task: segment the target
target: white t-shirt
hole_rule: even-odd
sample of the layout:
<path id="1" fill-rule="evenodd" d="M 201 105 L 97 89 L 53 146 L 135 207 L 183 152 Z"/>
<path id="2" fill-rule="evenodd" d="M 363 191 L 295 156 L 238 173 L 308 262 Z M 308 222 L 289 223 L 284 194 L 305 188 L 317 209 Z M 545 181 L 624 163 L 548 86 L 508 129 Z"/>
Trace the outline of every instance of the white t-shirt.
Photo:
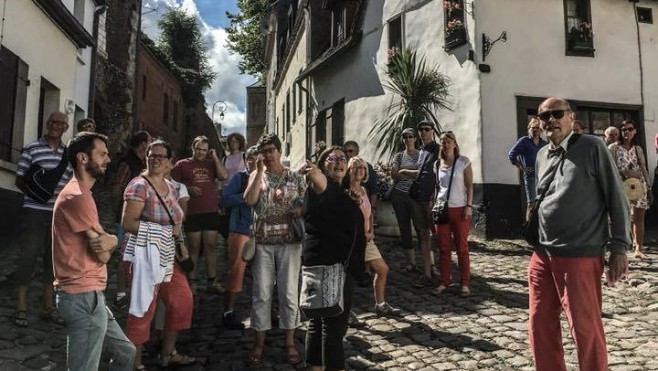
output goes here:
<path id="1" fill-rule="evenodd" d="M 467 203 L 466 185 L 464 179 L 464 169 L 470 165 L 470 160 L 465 156 L 460 155 L 454 165 L 455 169 L 453 177 L 452 187 L 450 193 L 450 200 L 448 200 L 448 207 L 464 207 Z M 450 176 L 452 171 L 452 167 L 445 169 L 439 167 L 438 172 L 436 166 L 434 169 L 439 186 L 436 201 L 445 201 L 447 197 L 448 189 L 450 182 Z"/>

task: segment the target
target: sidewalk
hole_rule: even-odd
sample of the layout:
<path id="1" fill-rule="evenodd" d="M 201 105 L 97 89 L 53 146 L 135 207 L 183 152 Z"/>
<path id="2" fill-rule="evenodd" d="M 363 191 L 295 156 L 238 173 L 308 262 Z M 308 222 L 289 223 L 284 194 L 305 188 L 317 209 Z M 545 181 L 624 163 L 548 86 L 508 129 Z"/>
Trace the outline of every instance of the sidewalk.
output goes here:
<path id="1" fill-rule="evenodd" d="M 438 297 L 427 290 L 412 287 L 419 275 L 400 272 L 402 252 L 394 238 L 377 238 L 378 245 L 390 266 L 387 301 L 404 311 L 400 317 L 376 317 L 372 311 L 373 297 L 371 288 L 357 288 L 355 294 L 355 311 L 366 324 L 364 328 L 348 330 L 346 342 L 349 369 L 390 370 L 533 370 L 533 365 L 527 339 L 527 297 L 526 268 L 530 253 L 519 241 L 471 241 L 472 295 L 462 299 L 454 285 Z M 610 370 L 658 370 L 658 361 L 655 357 L 658 351 L 658 254 L 652 249 L 648 254 L 651 260 L 639 262 L 631 258 L 630 278 L 613 288 L 604 288 L 604 324 L 607 336 Z M 0 371 L 45 370 L 65 370 L 66 329 L 38 320 L 40 287 L 36 279 L 30 288 L 30 326 L 25 329 L 14 326 L 12 322 L 14 290 L 7 277 L 18 254 L 16 249 L 5 250 L 0 266 Z M 228 331 L 221 327 L 219 320 L 223 297 L 200 291 L 195 303 L 194 329 L 180 334 L 179 351 L 198 357 L 199 363 L 179 370 L 248 370 L 245 362 L 253 341 L 253 331 Z M 259 370 L 290 370 L 295 368 L 283 362 L 283 336 L 276 329 L 267 339 L 265 360 Z M 251 283 L 250 270 L 246 274 L 245 292 L 237 303 L 238 313 L 248 323 Z M 565 321 L 563 323 L 568 369 L 577 370 L 577 361 Z M 111 276 L 107 298 L 114 298 L 116 263 L 109 266 Z M 298 349 L 303 353 L 304 326 L 297 331 Z M 148 365 L 155 366 L 156 359 L 149 359 Z M 122 319 L 126 313 L 116 313 Z"/>

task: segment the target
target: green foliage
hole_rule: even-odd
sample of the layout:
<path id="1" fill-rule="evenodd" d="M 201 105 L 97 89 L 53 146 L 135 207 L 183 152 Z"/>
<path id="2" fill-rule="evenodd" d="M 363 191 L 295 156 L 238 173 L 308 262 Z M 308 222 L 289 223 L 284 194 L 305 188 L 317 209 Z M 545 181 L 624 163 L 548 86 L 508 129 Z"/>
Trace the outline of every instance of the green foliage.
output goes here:
<path id="1" fill-rule="evenodd" d="M 144 43 L 177 78 L 181 84 L 183 98 L 186 106 L 194 106 L 204 100 L 203 95 L 204 90 L 210 87 L 216 75 L 208 63 L 208 48 L 203 44 L 199 23 L 195 17 L 187 15 L 180 9 L 170 7 L 158 22 L 161 32 L 160 39 L 157 45 Z"/>
<path id="2" fill-rule="evenodd" d="M 377 121 L 369 133 L 370 138 L 376 140 L 379 157 L 391 156 L 404 148 L 400 140 L 402 131 L 409 126 L 413 128 L 422 120 L 428 120 L 433 122 L 438 131 L 441 131 L 439 122 L 434 113 L 440 109 L 452 110 L 448 102 L 449 92 L 449 79 L 434 68 L 427 68 L 424 56 L 417 60 L 416 51 L 409 48 L 399 51 L 393 50 L 389 52 L 389 58 L 387 74 L 389 81 L 384 83 L 383 87 L 395 96 L 384 117 Z"/>
<path id="3" fill-rule="evenodd" d="M 230 26 L 226 29 L 228 36 L 228 47 L 230 52 L 242 56 L 242 60 L 239 62 L 238 66 L 241 72 L 261 77 L 267 68 L 264 62 L 265 42 L 264 32 L 262 26 L 267 20 L 270 10 L 270 4 L 271 0 L 237 0 L 237 6 L 240 11 L 237 13 L 226 12 L 227 16 L 230 21 Z"/>

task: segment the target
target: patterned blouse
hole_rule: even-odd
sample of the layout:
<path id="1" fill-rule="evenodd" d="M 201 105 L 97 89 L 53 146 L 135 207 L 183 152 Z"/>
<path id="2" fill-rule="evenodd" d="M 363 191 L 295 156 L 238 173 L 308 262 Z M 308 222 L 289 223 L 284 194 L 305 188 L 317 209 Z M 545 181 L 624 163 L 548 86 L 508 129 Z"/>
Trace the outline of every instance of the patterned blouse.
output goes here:
<path id="1" fill-rule="evenodd" d="M 623 173 L 630 170 L 633 171 L 638 171 L 644 174 L 644 170 L 638 158 L 638 150 L 636 145 L 627 150 L 620 145 L 614 145 L 614 144 L 609 147 L 611 151 L 619 172 Z M 643 197 L 634 201 L 630 201 L 631 207 L 643 209 L 649 209 L 649 204 L 646 190 L 648 185 L 643 175 L 640 179 L 645 186 L 645 193 Z"/>

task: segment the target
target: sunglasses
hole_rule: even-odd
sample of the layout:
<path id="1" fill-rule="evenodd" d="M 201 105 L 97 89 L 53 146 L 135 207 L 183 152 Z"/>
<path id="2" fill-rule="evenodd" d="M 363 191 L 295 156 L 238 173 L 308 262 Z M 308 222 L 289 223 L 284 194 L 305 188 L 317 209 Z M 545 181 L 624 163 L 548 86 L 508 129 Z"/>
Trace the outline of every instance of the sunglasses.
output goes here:
<path id="1" fill-rule="evenodd" d="M 564 117 L 565 112 L 567 112 L 571 110 L 559 109 L 555 109 L 553 110 L 549 110 L 538 114 L 538 116 L 541 121 L 548 122 L 551 118 L 552 117 L 556 119 L 560 119 Z"/>
<path id="2" fill-rule="evenodd" d="M 326 158 L 326 161 L 333 162 L 341 162 L 346 163 L 347 161 L 347 157 L 345 156 L 339 156 L 331 155 Z"/>
<path id="3" fill-rule="evenodd" d="M 417 129 L 419 130 L 417 131 L 422 131 L 427 132 L 432 131 L 432 128 L 428 127 L 422 127 Z"/>
<path id="4" fill-rule="evenodd" d="M 411 135 L 405 135 L 404 134 L 403 139 L 415 139 L 415 136 Z"/>
<path id="5" fill-rule="evenodd" d="M 623 128 L 622 127 L 621 132 L 631 131 L 635 131 L 635 128 L 633 127 L 625 127 L 627 128 Z"/>

